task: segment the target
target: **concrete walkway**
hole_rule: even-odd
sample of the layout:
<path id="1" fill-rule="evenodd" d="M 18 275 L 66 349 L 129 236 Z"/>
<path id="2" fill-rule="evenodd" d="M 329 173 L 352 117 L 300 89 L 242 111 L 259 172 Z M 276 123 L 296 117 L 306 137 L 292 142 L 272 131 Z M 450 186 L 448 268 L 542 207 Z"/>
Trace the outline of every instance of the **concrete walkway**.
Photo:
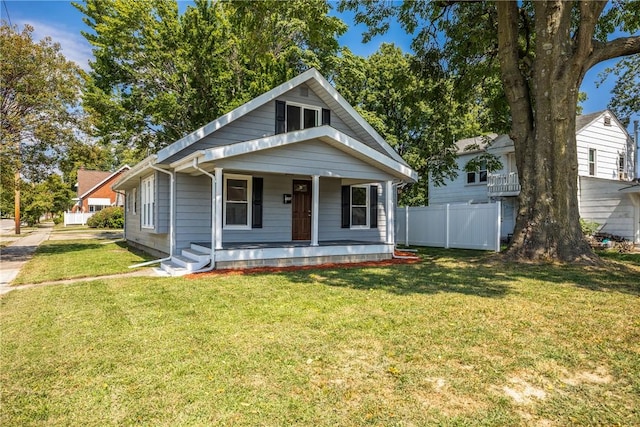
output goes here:
<path id="1" fill-rule="evenodd" d="M 24 265 L 33 255 L 39 245 L 44 241 L 48 239 L 53 228 L 53 224 L 46 224 L 31 233 L 13 242 L 8 246 L 0 250 L 0 296 L 16 288 L 9 286 L 18 274 Z"/>

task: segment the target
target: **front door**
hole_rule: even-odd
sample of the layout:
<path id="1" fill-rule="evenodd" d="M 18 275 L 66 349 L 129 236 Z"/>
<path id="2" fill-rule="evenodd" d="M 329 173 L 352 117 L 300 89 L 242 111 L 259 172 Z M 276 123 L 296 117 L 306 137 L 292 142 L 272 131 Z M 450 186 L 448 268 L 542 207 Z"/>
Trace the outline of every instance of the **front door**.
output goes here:
<path id="1" fill-rule="evenodd" d="M 311 221 L 312 185 L 311 181 L 301 180 L 294 180 L 293 183 L 292 208 L 292 240 L 311 240 Z"/>

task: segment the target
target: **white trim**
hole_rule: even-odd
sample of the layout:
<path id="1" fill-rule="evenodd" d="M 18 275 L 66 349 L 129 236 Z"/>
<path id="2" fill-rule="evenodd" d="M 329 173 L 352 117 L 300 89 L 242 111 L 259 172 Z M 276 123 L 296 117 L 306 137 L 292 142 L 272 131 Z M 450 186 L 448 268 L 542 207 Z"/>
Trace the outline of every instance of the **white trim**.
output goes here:
<path id="1" fill-rule="evenodd" d="M 116 171 L 112 173 L 89 190 L 82 194 L 82 195 L 78 198 L 83 199 L 97 189 L 113 178 L 113 176 L 119 173 L 125 169 L 130 170 L 130 167 L 127 165 L 125 165 Z"/>
<path id="2" fill-rule="evenodd" d="M 371 126 L 336 90 L 316 69 L 312 68 L 303 73 L 267 92 L 198 129 L 177 141 L 157 153 L 157 161 L 161 162 L 167 159 L 226 125 L 284 94 L 294 88 L 312 79 L 316 81 L 347 113 L 354 118 L 358 125 L 375 140 L 391 159 L 406 166 L 406 164 L 402 158 Z"/>
<path id="3" fill-rule="evenodd" d="M 246 189 L 246 195 L 247 199 L 246 202 L 233 201 L 229 202 L 227 199 L 229 192 L 223 190 L 224 197 L 223 198 L 223 229 L 230 230 L 250 230 L 252 226 L 251 222 L 252 214 L 252 176 L 248 175 L 232 174 L 224 174 L 223 177 L 224 185 L 223 189 L 227 189 L 227 183 L 229 179 L 246 181 L 247 184 Z M 228 203 L 246 203 L 247 207 L 246 224 L 233 224 L 231 225 L 227 224 L 227 210 L 226 208 Z"/>
<path id="4" fill-rule="evenodd" d="M 319 139 L 344 151 L 360 154 L 359 158 L 379 168 L 381 166 L 393 172 L 396 177 L 415 182 L 419 179 L 417 173 L 407 166 L 394 160 L 330 126 L 326 125 L 292 132 L 279 134 L 225 146 L 211 148 L 202 151 L 202 157 L 198 159 L 200 163 L 210 162 L 254 152 L 288 145 L 314 139 Z M 178 169 L 186 162 L 181 160 L 173 163 L 169 166 Z"/>
<path id="5" fill-rule="evenodd" d="M 320 193 L 319 184 L 319 175 L 312 175 L 312 216 L 311 239 L 311 246 L 318 247 L 319 225 L 319 191 Z"/>
<path id="6" fill-rule="evenodd" d="M 234 249 L 224 249 L 216 252 L 216 262 L 233 261 L 244 261 L 264 259 L 303 258 L 327 256 L 339 256 L 376 254 L 380 253 L 389 254 L 393 253 L 393 245 L 381 243 L 370 245 L 361 245 L 357 244 L 338 246 L 310 246 L 279 248 Z"/>
<path id="7" fill-rule="evenodd" d="M 386 181 L 385 192 L 386 227 L 386 244 L 395 244 L 395 223 L 394 188 L 393 181 Z M 404 240 L 408 242 L 408 237 Z M 407 222 L 404 224 L 408 224 L 408 220 Z"/>
<path id="8" fill-rule="evenodd" d="M 155 229 L 155 213 L 156 209 L 155 196 L 155 172 L 141 180 L 141 203 L 142 207 L 141 224 L 141 228 L 146 229 Z"/>
<path id="9" fill-rule="evenodd" d="M 371 205 L 370 197 L 371 185 L 351 185 L 349 189 L 350 199 L 349 211 L 350 229 L 370 229 L 370 203 Z M 354 206 L 353 199 L 353 188 L 362 188 L 365 190 L 365 194 L 366 198 L 364 207 L 365 209 L 365 224 L 355 225 L 353 223 L 353 210 Z M 364 205 L 357 205 L 357 207 L 362 208 Z"/>
<path id="10" fill-rule="evenodd" d="M 112 189 L 119 190 L 127 182 L 135 178 L 146 174 L 150 168 L 150 165 L 155 163 L 157 156 L 154 154 L 149 156 L 135 165 L 126 172 L 120 176 L 120 178 L 112 185 Z"/>
<path id="11" fill-rule="evenodd" d="M 110 198 L 88 198 L 88 205 L 91 206 L 91 205 L 98 206 L 109 206 L 112 204 Z"/>
<path id="12" fill-rule="evenodd" d="M 223 168 L 215 168 L 214 171 L 216 189 L 215 196 L 215 223 L 215 251 L 222 249 L 222 240 L 223 236 L 222 232 L 223 228 L 223 199 L 222 195 L 223 191 Z"/>

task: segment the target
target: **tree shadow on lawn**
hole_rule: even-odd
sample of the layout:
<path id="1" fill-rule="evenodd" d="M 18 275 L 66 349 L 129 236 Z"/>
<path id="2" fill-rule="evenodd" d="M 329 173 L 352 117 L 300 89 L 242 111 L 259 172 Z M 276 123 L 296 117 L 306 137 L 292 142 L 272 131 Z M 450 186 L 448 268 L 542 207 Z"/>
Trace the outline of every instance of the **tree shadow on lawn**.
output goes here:
<path id="1" fill-rule="evenodd" d="M 567 284 L 586 289 L 605 292 L 615 291 L 640 296 L 640 269 L 635 269 L 624 263 L 635 264 L 625 259 L 621 262 L 605 260 L 605 267 L 588 267 L 572 265 L 540 264 L 521 264 L 504 262 L 500 255 L 481 251 L 421 248 L 420 253 L 422 261 L 415 264 L 401 264 L 385 267 L 345 268 L 306 270 L 284 273 L 289 280 L 303 283 L 318 282 L 331 286 L 365 290 L 374 289 L 382 289 L 397 295 L 420 294 L 457 293 L 487 298 L 500 298 L 511 292 L 516 292 L 510 284 L 517 281 L 548 282 L 556 284 Z"/>

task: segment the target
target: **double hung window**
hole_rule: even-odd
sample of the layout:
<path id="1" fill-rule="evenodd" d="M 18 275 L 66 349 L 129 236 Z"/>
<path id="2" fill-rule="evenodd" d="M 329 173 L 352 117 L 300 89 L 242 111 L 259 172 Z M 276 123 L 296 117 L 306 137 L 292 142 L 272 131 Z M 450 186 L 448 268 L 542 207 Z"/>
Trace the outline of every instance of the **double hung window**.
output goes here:
<path id="1" fill-rule="evenodd" d="M 155 176 L 152 175 L 142 180 L 141 187 L 142 220 L 141 224 L 142 228 L 153 229 L 154 227 L 155 203 Z"/>
<path id="2" fill-rule="evenodd" d="M 224 174 L 224 224 L 226 229 L 244 229 L 251 228 L 250 220 L 251 216 L 252 186 L 252 180 L 250 176 L 229 174 Z"/>

